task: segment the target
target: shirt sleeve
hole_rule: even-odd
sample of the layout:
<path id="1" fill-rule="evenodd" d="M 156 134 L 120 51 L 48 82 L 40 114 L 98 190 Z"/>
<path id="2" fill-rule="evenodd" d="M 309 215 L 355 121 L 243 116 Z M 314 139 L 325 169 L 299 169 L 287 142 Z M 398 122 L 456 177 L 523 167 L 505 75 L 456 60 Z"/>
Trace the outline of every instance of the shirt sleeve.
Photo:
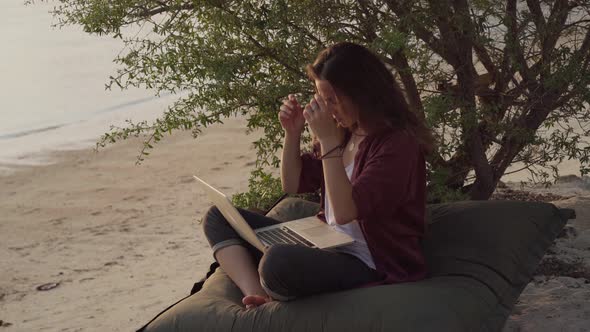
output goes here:
<path id="1" fill-rule="evenodd" d="M 299 184 L 298 188 L 297 193 L 309 193 L 317 191 L 321 185 L 323 173 L 323 166 L 321 161 L 317 158 L 315 153 L 311 152 L 302 154 L 301 159 L 302 163 L 301 172 L 299 179 Z"/>
<path id="2" fill-rule="evenodd" d="M 411 196 L 411 177 L 415 174 L 414 169 L 417 165 L 418 155 L 418 147 L 417 142 L 410 142 L 406 140 L 390 139 L 382 144 L 376 151 L 369 155 L 361 172 L 352 183 L 352 196 L 357 208 L 357 218 L 366 220 L 375 215 L 383 216 L 391 214 Z"/>

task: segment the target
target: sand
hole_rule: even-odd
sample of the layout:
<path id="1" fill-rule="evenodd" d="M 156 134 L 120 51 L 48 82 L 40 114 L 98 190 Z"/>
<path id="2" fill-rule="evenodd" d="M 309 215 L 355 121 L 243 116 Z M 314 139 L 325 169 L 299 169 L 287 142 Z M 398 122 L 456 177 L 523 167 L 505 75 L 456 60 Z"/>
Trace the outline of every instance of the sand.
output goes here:
<path id="1" fill-rule="evenodd" d="M 125 141 L 97 153 L 87 150 L 53 154 L 56 163 L 44 166 L 20 167 L 14 173 L 0 177 L 0 259 L 3 268 L 0 272 L 0 331 L 131 331 L 138 328 L 167 306 L 187 295 L 193 283 L 203 276 L 212 260 L 210 249 L 200 230 L 199 220 L 210 204 L 192 181 L 191 174 L 198 174 L 228 194 L 245 191 L 250 170 L 254 169 L 255 153 L 251 145 L 257 136 L 245 134 L 245 120 L 232 118 L 222 126 L 216 125 L 208 129 L 196 141 L 187 133 L 179 133 L 165 139 L 141 166 L 135 166 L 135 160 L 141 144 L 136 139 Z M 504 330 L 509 331 L 590 331 L 590 286 L 587 279 L 564 276 L 537 276 L 526 288 Z M 578 218 L 569 223 L 567 236 L 559 239 L 548 256 L 590 267 L 590 181 L 573 176 L 565 178 L 552 189 L 527 188 L 536 193 L 550 192 L 571 198 L 554 202 L 558 206 L 575 208 Z M 507 183 L 510 187 L 519 188 L 517 183 Z M 38 290 L 39 285 L 51 289 L 44 291 Z"/>
<path id="2" fill-rule="evenodd" d="M 209 247 L 201 232 L 199 220 L 210 204 L 192 181 L 192 174 L 197 174 L 228 194 L 245 191 L 250 170 L 254 168 L 255 154 L 250 145 L 257 136 L 245 134 L 245 121 L 233 119 L 222 126 L 213 126 L 195 141 L 189 133 L 176 134 L 164 140 L 141 166 L 134 165 L 140 146 L 137 140 L 127 141 L 96 153 L 88 150 L 62 153 L 55 156 L 60 162 L 47 166 L 23 168 L 11 175 L 0 177 L 0 283 L 0 320 L 11 325 L 1 331 L 129 331 L 139 327 L 164 308 L 187 294 L 194 282 L 204 276 L 212 257 Z M 36 287 L 48 283 L 59 283 L 55 289 L 39 292 Z"/>

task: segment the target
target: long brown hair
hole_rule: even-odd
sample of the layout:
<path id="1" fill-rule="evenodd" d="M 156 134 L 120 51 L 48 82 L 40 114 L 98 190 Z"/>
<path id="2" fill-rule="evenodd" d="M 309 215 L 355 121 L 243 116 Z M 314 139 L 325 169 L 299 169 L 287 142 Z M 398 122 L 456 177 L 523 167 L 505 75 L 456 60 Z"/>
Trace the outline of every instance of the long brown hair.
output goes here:
<path id="1" fill-rule="evenodd" d="M 434 138 L 432 132 L 426 125 L 423 119 L 410 110 L 402 90 L 391 73 L 380 59 L 368 49 L 360 45 L 348 42 L 343 42 L 332 45 L 320 52 L 313 64 L 307 66 L 306 71 L 311 80 L 327 80 L 338 93 L 349 97 L 358 110 L 358 125 L 370 134 L 376 133 L 389 129 L 398 129 L 405 130 L 416 138 L 425 154 L 430 153 L 434 148 Z"/>

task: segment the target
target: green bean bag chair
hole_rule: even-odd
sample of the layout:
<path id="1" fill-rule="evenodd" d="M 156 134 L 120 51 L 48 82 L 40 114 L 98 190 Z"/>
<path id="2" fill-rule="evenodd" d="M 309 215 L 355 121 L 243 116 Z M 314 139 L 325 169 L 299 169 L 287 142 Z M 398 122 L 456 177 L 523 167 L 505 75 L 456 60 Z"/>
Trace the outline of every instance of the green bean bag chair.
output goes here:
<path id="1" fill-rule="evenodd" d="M 569 219 L 576 218 L 573 209 L 559 209 L 549 203 L 510 201 L 465 201 L 427 206 L 428 233 L 423 242 L 430 272 L 429 278 L 416 282 L 355 289 L 303 298 L 288 302 L 273 302 L 253 310 L 245 310 L 241 303 L 242 293 L 221 269 L 212 270 L 199 291 L 168 308 L 140 330 L 145 332 L 234 331 L 491 331 L 500 331 L 520 294 L 531 278 L 544 253 Z M 281 220 L 290 220 L 315 214 L 318 208 L 315 204 L 295 199 L 285 199 L 270 212 L 269 216 Z"/>

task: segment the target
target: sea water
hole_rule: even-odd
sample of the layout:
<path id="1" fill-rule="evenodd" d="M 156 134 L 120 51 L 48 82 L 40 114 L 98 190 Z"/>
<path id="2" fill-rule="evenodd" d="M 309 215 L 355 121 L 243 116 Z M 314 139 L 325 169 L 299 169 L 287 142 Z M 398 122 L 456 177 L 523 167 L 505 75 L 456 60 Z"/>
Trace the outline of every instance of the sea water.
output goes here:
<path id="1" fill-rule="evenodd" d="M 60 29 L 51 26 L 58 21 L 48 12 L 59 3 L 52 1 L 25 5 L 23 0 L 0 0 L 0 109 L 0 166 L 45 163 L 51 151 L 66 149 L 77 149 L 94 145 L 100 136 L 109 130 L 111 125 L 123 126 L 128 118 L 133 121 L 154 120 L 178 97 L 170 95 L 155 97 L 155 91 L 134 88 L 122 91 L 116 86 L 111 90 L 104 89 L 110 75 L 115 75 L 118 65 L 112 61 L 123 49 L 123 41 L 106 36 L 94 36 L 83 32 L 80 26 L 70 26 Z"/>

